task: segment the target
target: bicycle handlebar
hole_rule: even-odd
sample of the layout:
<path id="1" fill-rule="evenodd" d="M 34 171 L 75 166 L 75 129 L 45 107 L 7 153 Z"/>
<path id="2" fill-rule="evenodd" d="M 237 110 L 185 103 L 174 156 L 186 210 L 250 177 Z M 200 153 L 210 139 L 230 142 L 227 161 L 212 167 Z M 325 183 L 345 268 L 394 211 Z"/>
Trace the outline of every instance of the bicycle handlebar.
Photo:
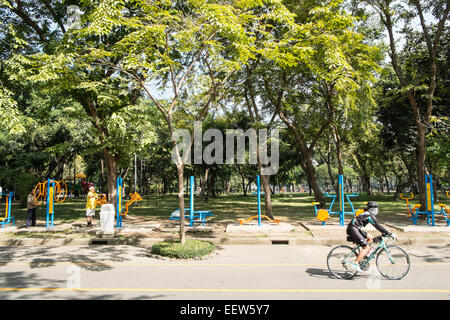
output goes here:
<path id="1" fill-rule="evenodd" d="M 386 244 L 391 244 L 396 241 L 397 238 L 392 236 L 393 235 L 379 235 L 381 236 L 374 237 L 373 241 L 376 243 L 380 241 L 385 238 L 390 238 L 393 240 L 391 241 Z"/>
<path id="2" fill-rule="evenodd" d="M 396 237 L 393 237 L 389 235 L 385 237 L 390 238 L 393 240 L 389 242 L 386 244 L 391 244 L 395 242 L 397 239 Z"/>

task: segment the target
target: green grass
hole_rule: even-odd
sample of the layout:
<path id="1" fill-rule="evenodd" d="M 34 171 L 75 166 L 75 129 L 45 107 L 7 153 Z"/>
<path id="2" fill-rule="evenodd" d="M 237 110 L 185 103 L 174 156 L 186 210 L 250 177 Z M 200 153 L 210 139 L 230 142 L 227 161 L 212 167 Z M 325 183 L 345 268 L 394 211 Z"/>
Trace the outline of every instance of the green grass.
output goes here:
<path id="1" fill-rule="evenodd" d="M 152 246 L 152 253 L 163 256 L 172 258 L 187 259 L 191 258 L 202 257 L 211 253 L 216 249 L 215 245 L 210 242 L 206 241 L 191 239 L 186 239 L 185 244 L 182 244 L 178 241 L 173 240 L 165 241 L 157 243 Z"/>
<path id="2" fill-rule="evenodd" d="M 221 195 L 206 202 L 199 198 L 195 198 L 195 210 L 209 210 L 213 211 L 213 216 L 208 218 L 208 222 L 225 223 L 241 218 L 246 218 L 257 214 L 257 200 L 255 196 L 245 196 L 239 194 Z M 273 214 L 276 218 L 280 218 L 284 221 L 316 221 L 312 203 L 315 198 L 305 193 L 294 193 L 287 195 L 272 195 Z M 178 208 L 178 200 L 176 196 L 169 196 L 161 197 L 152 195 L 146 197 L 135 206 L 130 207 L 128 214 L 134 218 L 138 217 L 148 221 L 156 220 L 169 222 L 170 213 Z M 393 194 L 372 196 L 362 194 L 352 199 L 355 210 L 364 208 L 367 201 L 376 201 L 380 204 L 379 215 L 380 222 L 405 222 L 408 217 L 405 201 L 401 200 L 393 201 Z M 55 204 L 55 223 L 85 222 L 85 199 L 69 199 L 61 204 Z M 27 210 L 14 202 L 12 209 L 12 216 L 16 218 L 17 225 L 26 224 Z M 37 219 L 46 220 L 45 206 L 40 206 L 37 210 Z M 444 203 L 450 208 L 450 199 L 443 194 L 439 194 L 439 200 L 434 203 Z M 97 208 L 94 219 L 98 221 L 100 208 Z M 185 207 L 189 208 L 189 198 L 185 197 Z M 4 203 L 0 203 L 0 212 L 4 212 Z M 327 202 L 327 210 L 330 203 L 331 198 L 325 198 Z M 333 211 L 338 209 L 338 203 L 334 203 Z M 346 203 L 345 211 L 350 211 L 350 206 Z M 262 201 L 261 207 L 264 215 L 264 202 Z M 440 208 L 436 205 L 435 210 L 439 212 Z M 414 198 L 412 204 L 418 203 Z M 337 215 L 331 218 L 337 220 Z"/>

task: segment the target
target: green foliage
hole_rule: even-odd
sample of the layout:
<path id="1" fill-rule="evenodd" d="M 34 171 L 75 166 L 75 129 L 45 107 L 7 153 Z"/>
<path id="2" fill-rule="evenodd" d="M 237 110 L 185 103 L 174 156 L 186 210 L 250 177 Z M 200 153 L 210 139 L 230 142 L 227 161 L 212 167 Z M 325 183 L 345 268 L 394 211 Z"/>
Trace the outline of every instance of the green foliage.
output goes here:
<path id="1" fill-rule="evenodd" d="M 26 207 L 27 196 L 35 186 L 38 181 L 38 178 L 34 175 L 35 174 L 22 172 L 23 173 L 19 173 L 14 177 L 15 183 L 15 187 L 16 197 L 21 200 L 20 201 L 21 206 Z"/>
<path id="2" fill-rule="evenodd" d="M 187 259 L 191 258 L 202 257 L 211 253 L 216 249 L 215 245 L 211 242 L 192 239 L 186 239 L 185 244 L 182 244 L 178 241 L 167 241 L 159 242 L 153 245 L 152 246 L 152 253 L 155 254 L 172 258 Z"/>
<path id="3" fill-rule="evenodd" d="M 2 86 L 0 81 L 0 123 L 1 131 L 6 133 L 15 134 L 21 133 L 25 130 L 20 113 L 17 108 L 17 103 L 12 97 L 11 92 Z"/>
<path id="4" fill-rule="evenodd" d="M 83 159 L 84 172 L 95 182 L 104 177 L 100 164 L 106 153 L 112 157 L 116 171 L 106 175 L 132 173 L 135 153 L 145 164 L 142 182 L 146 190 L 158 190 L 165 193 L 177 184 L 177 173 L 171 160 L 172 145 L 166 116 L 169 111 L 173 113 L 171 127 L 192 129 L 192 121 L 204 118 L 204 129 L 250 128 L 253 123 L 245 101 L 251 89 L 264 121 L 253 126 L 260 127 L 273 118 L 272 127 L 279 126 L 275 101 L 281 101 L 280 107 L 297 130 L 306 147 L 311 147 L 312 161 L 322 186 L 330 180 L 327 164 L 332 168 L 331 175 L 336 176 L 337 148 L 334 134 L 339 134 L 345 177 L 354 180 L 363 175 L 401 179 L 416 170 L 413 164 L 416 150 L 414 119 L 404 92 L 413 90 L 422 112 L 427 96 L 429 60 L 425 36 L 409 27 L 414 15 L 414 2 L 400 1 L 393 12 L 397 22 L 405 22 L 404 28 L 397 31 L 405 38 L 404 47 L 397 52 L 401 70 L 410 84 L 402 89 L 393 70 L 384 66 L 386 45 L 382 43 L 382 30 L 360 1 L 320 0 L 195 0 L 129 1 L 121 0 L 43 1 L 21 0 L 23 12 L 19 15 L 14 0 L 0 0 L 0 184 L 16 191 L 20 199 L 35 180 L 50 177 L 57 178 L 73 174 L 74 158 Z M 438 77 L 427 141 L 427 169 L 441 179 L 449 181 L 449 114 L 448 57 L 450 40 L 448 27 L 443 28 L 437 58 Z M 302 160 L 290 131 L 281 129 L 280 166 L 277 176 L 271 177 L 271 184 L 305 183 L 306 179 L 300 165 Z M 257 171 L 256 166 L 203 165 L 187 165 L 188 172 L 200 177 L 209 168 L 212 190 L 226 189 L 213 184 L 232 180 L 238 186 L 253 179 Z M 68 17 L 67 8 L 73 2 L 83 7 L 82 28 L 78 30 L 65 27 Z M 444 2 L 425 1 L 425 10 L 436 17 L 443 14 Z M 201 112 L 211 99 L 209 114 Z M 392 2 L 369 0 L 369 4 Z M 126 182 L 131 185 L 133 178 L 128 175 Z M 333 120 L 322 128 L 329 116 Z"/>

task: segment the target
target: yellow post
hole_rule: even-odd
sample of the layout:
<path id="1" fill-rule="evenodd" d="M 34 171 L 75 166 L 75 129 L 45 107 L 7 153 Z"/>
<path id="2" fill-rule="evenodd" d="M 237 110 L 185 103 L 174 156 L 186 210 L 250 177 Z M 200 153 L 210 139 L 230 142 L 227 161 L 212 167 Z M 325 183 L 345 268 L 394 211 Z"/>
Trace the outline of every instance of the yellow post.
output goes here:
<path id="1" fill-rule="evenodd" d="M 49 191 L 49 214 L 53 214 L 53 209 L 54 191 L 52 186 L 50 186 Z"/>
<path id="2" fill-rule="evenodd" d="M 429 181 L 426 185 L 427 195 L 427 210 L 430 211 L 432 210 L 431 201 L 431 187 Z"/>

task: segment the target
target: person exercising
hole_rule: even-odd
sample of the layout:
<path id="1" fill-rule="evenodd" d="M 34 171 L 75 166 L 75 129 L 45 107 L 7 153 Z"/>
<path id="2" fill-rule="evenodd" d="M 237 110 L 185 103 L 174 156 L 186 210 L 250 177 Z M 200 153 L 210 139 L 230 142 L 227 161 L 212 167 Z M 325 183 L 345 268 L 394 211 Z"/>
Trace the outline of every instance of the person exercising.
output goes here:
<path id="1" fill-rule="evenodd" d="M 356 270 L 360 272 L 362 271 L 359 266 L 359 262 L 367 255 L 371 253 L 371 249 L 373 250 L 370 245 L 373 241 L 373 236 L 361 229 L 370 223 L 380 232 L 384 235 L 395 237 L 395 235 L 382 226 L 377 222 L 376 216 L 378 212 L 378 203 L 372 201 L 367 202 L 367 207 L 364 212 L 352 219 L 349 223 L 346 230 L 347 235 L 356 243 L 360 245 L 362 248 L 358 256 L 354 262 L 348 262 L 347 265 Z"/>

